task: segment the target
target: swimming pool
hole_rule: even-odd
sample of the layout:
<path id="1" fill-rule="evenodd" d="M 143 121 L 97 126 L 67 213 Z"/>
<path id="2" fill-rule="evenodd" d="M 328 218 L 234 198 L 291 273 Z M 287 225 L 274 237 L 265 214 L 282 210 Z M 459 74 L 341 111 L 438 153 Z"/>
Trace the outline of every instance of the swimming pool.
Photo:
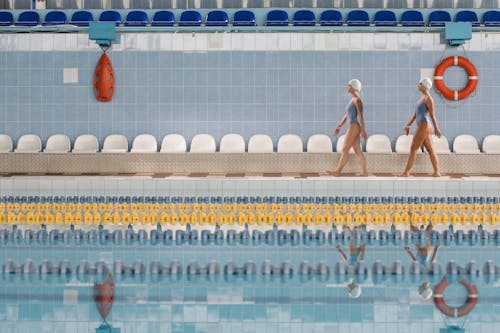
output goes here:
<path id="1" fill-rule="evenodd" d="M 165 179 L 110 177 L 14 177 L 1 179 L 0 203 L 6 213 L 0 232 L 2 271 L 0 293 L 0 332 L 110 332 L 169 332 L 358 332 L 437 332 L 448 326 L 464 327 L 466 332 L 494 332 L 499 323 L 498 252 L 498 183 L 490 179 L 407 179 L 382 178 L 361 180 L 353 178 L 326 179 Z M 442 280 L 445 275 L 450 284 L 443 294 L 447 305 L 458 308 L 467 302 L 467 290 L 459 282 L 462 278 L 478 287 L 478 303 L 467 316 L 456 318 L 444 316 L 436 307 L 432 299 L 424 299 L 417 290 L 427 280 L 433 290 Z M 414 249 L 414 243 L 426 244 L 428 239 L 430 245 L 442 244 L 435 265 L 429 270 L 418 271 L 404 250 L 407 245 Z M 105 325 L 94 301 L 94 283 L 102 284 L 111 274 L 115 284 L 114 300 Z M 337 244 L 346 251 L 352 239 L 356 245 L 366 243 L 365 260 L 360 267 L 345 267 L 336 249 Z M 408 230 L 415 216 L 417 225 L 432 219 L 435 212 L 434 231 L 428 234 Z M 347 288 L 353 281 L 361 287 L 361 296 L 352 299 Z M 342 225 L 368 224 L 352 234 L 342 230 Z M 86 219 L 88 212 L 99 214 L 100 220 Z M 143 220 L 143 209 L 157 217 Z M 216 224 L 210 221 L 211 208 L 216 217 Z M 120 218 L 116 223 L 111 216 L 118 212 Z M 405 210 L 412 212 L 405 221 Z"/>

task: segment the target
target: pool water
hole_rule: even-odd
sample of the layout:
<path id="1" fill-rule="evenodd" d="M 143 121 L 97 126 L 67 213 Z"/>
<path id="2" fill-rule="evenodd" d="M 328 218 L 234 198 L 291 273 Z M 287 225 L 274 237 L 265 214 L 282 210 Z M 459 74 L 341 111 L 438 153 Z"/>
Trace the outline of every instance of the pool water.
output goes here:
<path id="1" fill-rule="evenodd" d="M 19 267 L 30 259 L 38 272 L 5 273 L 5 264 L 0 291 L 0 332 L 201 332 L 415 332 L 438 332 L 449 325 L 463 327 L 466 332 L 494 333 L 500 322 L 500 292 L 497 273 L 484 271 L 487 260 L 500 263 L 497 239 L 474 242 L 445 242 L 439 251 L 438 262 L 442 269 L 441 274 L 410 274 L 410 259 L 402 248 L 415 242 L 407 239 L 384 243 L 378 240 L 367 242 L 365 259 L 366 273 L 356 274 L 352 271 L 340 275 L 335 268 L 341 260 L 335 248 L 339 243 L 345 251 L 350 241 L 339 238 L 323 242 L 275 243 L 270 244 L 250 239 L 248 243 L 221 241 L 203 245 L 201 241 L 179 243 L 124 241 L 118 243 L 107 241 L 57 242 L 18 241 L 8 239 L 1 243 L 3 263 L 10 259 Z M 460 307 L 467 298 L 466 288 L 457 283 L 461 277 L 478 286 L 478 304 L 466 317 L 448 318 L 441 314 L 431 299 L 425 300 L 418 295 L 418 287 L 426 280 L 434 287 L 446 275 L 450 283 L 443 297 L 450 306 Z M 93 295 L 94 283 L 102 283 L 108 276 L 112 274 L 115 284 L 115 298 L 105 324 L 96 307 Z M 48 260 L 56 266 L 66 259 L 72 268 L 66 273 L 40 273 L 43 260 Z M 150 269 L 152 261 L 168 268 L 172 261 L 180 265 L 179 275 L 168 271 L 153 274 Z M 350 298 L 346 285 L 353 281 L 361 286 L 362 293 L 359 298 Z M 375 274 L 372 269 L 375 263 L 382 264 L 387 270 L 385 274 Z M 243 273 L 242 267 L 250 262 L 255 264 L 255 273 Z M 479 270 L 472 274 L 463 269 L 473 260 Z M 89 263 L 90 270 L 84 274 L 78 272 L 83 260 Z M 404 270 L 398 274 L 389 272 L 396 261 Z M 327 271 L 316 270 L 320 262 Z M 271 271 L 264 272 L 265 265 L 272 266 Z M 449 269 L 451 261 L 459 270 Z M 283 262 L 291 269 L 282 271 Z M 117 273 L 117 262 L 123 269 Z"/>

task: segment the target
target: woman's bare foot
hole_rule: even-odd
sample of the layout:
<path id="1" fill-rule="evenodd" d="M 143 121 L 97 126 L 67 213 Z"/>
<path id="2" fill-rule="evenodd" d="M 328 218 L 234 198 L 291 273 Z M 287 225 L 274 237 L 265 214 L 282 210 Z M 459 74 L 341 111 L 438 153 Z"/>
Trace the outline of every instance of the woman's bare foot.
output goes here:
<path id="1" fill-rule="evenodd" d="M 435 172 L 435 174 L 434 172 L 432 176 L 435 177 L 441 177 L 441 173 L 439 172 Z"/>
<path id="2" fill-rule="evenodd" d="M 409 175 L 409 172 L 404 172 L 400 174 L 399 177 L 409 177 L 410 173 Z"/>
<path id="3" fill-rule="evenodd" d="M 341 173 L 339 171 L 335 170 L 333 171 L 326 172 L 328 173 L 328 174 L 335 177 L 339 177 Z"/>

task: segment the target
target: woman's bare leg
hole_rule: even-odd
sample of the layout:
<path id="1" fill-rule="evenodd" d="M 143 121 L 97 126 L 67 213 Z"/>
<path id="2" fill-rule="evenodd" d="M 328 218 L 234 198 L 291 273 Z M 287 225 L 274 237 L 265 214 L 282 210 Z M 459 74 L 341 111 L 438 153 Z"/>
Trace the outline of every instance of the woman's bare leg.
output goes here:
<path id="1" fill-rule="evenodd" d="M 434 148 L 431 134 L 428 134 L 423 143 L 424 146 L 429 154 L 430 158 L 434 171 L 433 176 L 435 177 L 439 177 L 441 176 L 440 172 L 439 163 Z"/>
<path id="2" fill-rule="evenodd" d="M 408 161 L 405 169 L 400 176 L 404 177 L 408 177 L 416 159 L 416 155 L 418 150 L 422 145 L 427 135 L 427 124 L 423 122 L 418 125 L 418 126 L 413 138 L 410 150 Z"/>
<path id="3" fill-rule="evenodd" d="M 367 171 L 366 162 L 360 145 L 360 141 L 359 134 L 355 139 L 352 147 L 358 159 L 358 163 L 359 163 L 361 170 L 361 174 L 360 172 L 359 176 L 366 176 L 368 175 Z"/>
<path id="4" fill-rule="evenodd" d="M 348 161 L 349 157 L 349 151 L 350 149 L 353 145 L 356 138 L 359 140 L 359 134 L 360 130 L 359 125 L 351 124 L 350 124 L 345 136 L 345 139 L 341 157 L 337 166 L 333 173 L 336 175 L 340 174 L 345 165 Z"/>

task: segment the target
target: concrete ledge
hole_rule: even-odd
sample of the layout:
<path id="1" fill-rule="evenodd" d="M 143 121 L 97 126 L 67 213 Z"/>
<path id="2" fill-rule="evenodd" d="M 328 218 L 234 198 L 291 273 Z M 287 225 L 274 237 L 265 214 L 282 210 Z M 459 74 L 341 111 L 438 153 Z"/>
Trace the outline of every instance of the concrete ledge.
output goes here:
<path id="1" fill-rule="evenodd" d="M 114 154 L 97 153 L 93 154 L 54 154 L 46 153 L 24 154 L 9 153 L 0 155 L 0 174 L 109 174 L 132 173 L 206 173 L 239 174 L 268 173 L 323 173 L 334 169 L 340 157 L 339 153 L 314 153 L 226 154 L 221 153 L 205 154 L 194 153 L 172 154 L 140 154 L 136 153 Z M 500 175 L 500 155 L 476 154 L 465 155 L 450 154 L 438 155 L 443 174 L 453 174 L 474 175 L 479 174 Z M 408 155 L 400 154 L 365 154 L 369 173 L 396 174 L 401 172 L 405 167 Z M 412 172 L 417 173 L 432 173 L 432 167 L 429 158 L 426 154 L 418 154 Z M 355 155 L 351 155 L 344 172 L 359 172 Z"/>

